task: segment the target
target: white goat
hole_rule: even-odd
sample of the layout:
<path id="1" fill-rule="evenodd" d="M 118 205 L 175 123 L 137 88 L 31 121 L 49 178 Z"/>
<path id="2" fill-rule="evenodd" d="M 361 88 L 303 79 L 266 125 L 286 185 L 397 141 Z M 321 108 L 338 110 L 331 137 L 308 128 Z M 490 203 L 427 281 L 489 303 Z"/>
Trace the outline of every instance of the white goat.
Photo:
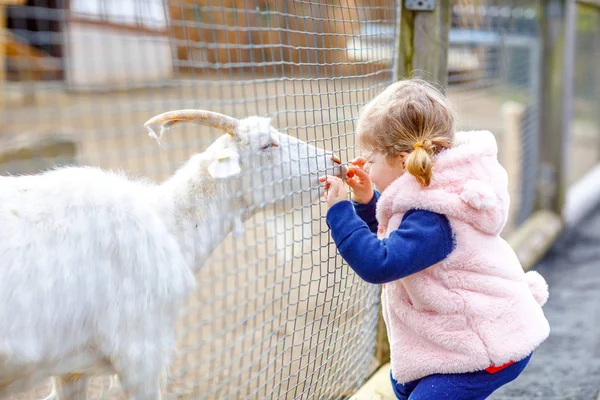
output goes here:
<path id="1" fill-rule="evenodd" d="M 138 400 L 158 399 L 160 375 L 169 362 L 174 345 L 174 327 L 181 302 L 195 287 L 194 274 L 229 233 L 240 229 L 244 221 L 259 210 L 282 203 L 287 194 L 312 202 L 319 197 L 318 175 L 327 174 L 344 175 L 339 160 L 327 152 L 275 130 L 267 118 L 251 117 L 240 120 L 213 112 L 198 110 L 179 110 L 158 115 L 145 123 L 152 134 L 155 125 L 160 125 L 161 131 L 178 122 L 190 122 L 209 125 L 225 131 L 205 152 L 192 156 L 174 175 L 160 185 L 129 179 L 122 174 L 89 167 L 66 167 L 35 175 L 0 178 L 0 398 L 26 390 L 54 375 L 54 389 L 49 399 L 85 399 L 89 377 L 116 373 L 128 398 Z"/>

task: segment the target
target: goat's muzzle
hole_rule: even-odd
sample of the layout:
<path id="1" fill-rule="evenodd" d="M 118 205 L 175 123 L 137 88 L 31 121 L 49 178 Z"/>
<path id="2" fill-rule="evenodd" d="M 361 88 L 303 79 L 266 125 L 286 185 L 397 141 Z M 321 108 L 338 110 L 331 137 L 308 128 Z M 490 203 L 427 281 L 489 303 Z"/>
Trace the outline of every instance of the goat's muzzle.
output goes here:
<path id="1" fill-rule="evenodd" d="M 347 178 L 348 168 L 344 165 L 342 164 L 340 159 L 336 155 L 332 155 L 331 154 L 330 159 L 334 164 L 334 170 L 339 171 L 339 173 L 335 173 L 334 175 L 339 177 L 340 178 L 345 181 Z"/>

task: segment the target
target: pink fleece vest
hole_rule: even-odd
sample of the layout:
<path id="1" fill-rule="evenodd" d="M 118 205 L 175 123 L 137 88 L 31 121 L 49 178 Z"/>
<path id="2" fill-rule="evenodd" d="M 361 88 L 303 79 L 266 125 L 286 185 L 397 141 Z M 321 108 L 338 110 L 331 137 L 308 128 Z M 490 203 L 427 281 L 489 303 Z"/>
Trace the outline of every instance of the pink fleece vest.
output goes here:
<path id="1" fill-rule="evenodd" d="M 431 185 L 422 188 L 411 174 L 405 173 L 390 185 L 382 194 L 377 204 L 378 236 L 384 238 L 399 227 L 403 214 L 410 209 L 423 209 L 443 214 L 447 217 L 453 230 L 456 247 L 446 259 L 422 271 L 385 285 L 382 291 L 383 315 L 386 323 L 391 350 L 391 365 L 393 376 L 401 384 L 435 373 L 463 373 L 483 370 L 493 365 L 497 366 L 524 358 L 549 336 L 550 328 L 541 307 L 548 299 L 547 284 L 541 275 L 533 271 L 524 273 L 516 254 L 500 234 L 506 222 L 509 205 L 506 172 L 497 160 L 497 145 L 493 135 L 486 131 L 457 132 L 457 144 L 434 158 Z"/>

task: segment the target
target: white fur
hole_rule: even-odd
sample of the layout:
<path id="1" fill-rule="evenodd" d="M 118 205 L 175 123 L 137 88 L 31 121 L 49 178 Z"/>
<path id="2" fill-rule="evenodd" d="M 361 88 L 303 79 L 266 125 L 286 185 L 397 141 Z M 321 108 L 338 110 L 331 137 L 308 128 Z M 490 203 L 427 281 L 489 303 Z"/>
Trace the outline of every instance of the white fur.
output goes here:
<path id="1" fill-rule="evenodd" d="M 159 185 L 90 167 L 67 167 L 32 176 L 0 177 L 0 398 L 26 390 L 50 376 L 55 376 L 52 398 L 83 399 L 89 376 L 116 373 L 129 399 L 158 399 L 160 374 L 168 364 L 174 345 L 174 325 L 181 302 L 195 288 L 194 271 L 200 268 L 220 242 L 235 228 L 239 231 L 241 223 L 263 207 L 278 206 L 277 200 L 293 191 L 314 201 L 319 195 L 318 175 L 341 172 L 326 152 L 272 129 L 268 119 L 252 117 L 240 121 L 238 136 L 222 135 L 203 153 L 195 155 L 167 181 Z M 228 155 L 228 164 L 221 169 L 219 156 Z M 277 147 L 261 149 L 267 142 L 276 143 Z M 75 380 L 71 373 L 84 373 Z"/>

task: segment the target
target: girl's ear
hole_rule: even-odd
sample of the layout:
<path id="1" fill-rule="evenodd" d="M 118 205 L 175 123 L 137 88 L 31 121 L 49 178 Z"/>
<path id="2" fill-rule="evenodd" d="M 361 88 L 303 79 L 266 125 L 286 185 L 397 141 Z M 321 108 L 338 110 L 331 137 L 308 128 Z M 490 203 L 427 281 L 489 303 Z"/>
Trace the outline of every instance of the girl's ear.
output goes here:
<path id="1" fill-rule="evenodd" d="M 397 156 L 397 161 L 400 166 L 402 166 L 403 170 L 405 168 L 406 154 L 403 153 Z"/>
<path id="2" fill-rule="evenodd" d="M 393 167 L 399 167 L 403 170 L 405 170 L 405 168 L 406 154 L 402 153 L 391 159 L 386 159 L 388 160 L 388 164 Z"/>

